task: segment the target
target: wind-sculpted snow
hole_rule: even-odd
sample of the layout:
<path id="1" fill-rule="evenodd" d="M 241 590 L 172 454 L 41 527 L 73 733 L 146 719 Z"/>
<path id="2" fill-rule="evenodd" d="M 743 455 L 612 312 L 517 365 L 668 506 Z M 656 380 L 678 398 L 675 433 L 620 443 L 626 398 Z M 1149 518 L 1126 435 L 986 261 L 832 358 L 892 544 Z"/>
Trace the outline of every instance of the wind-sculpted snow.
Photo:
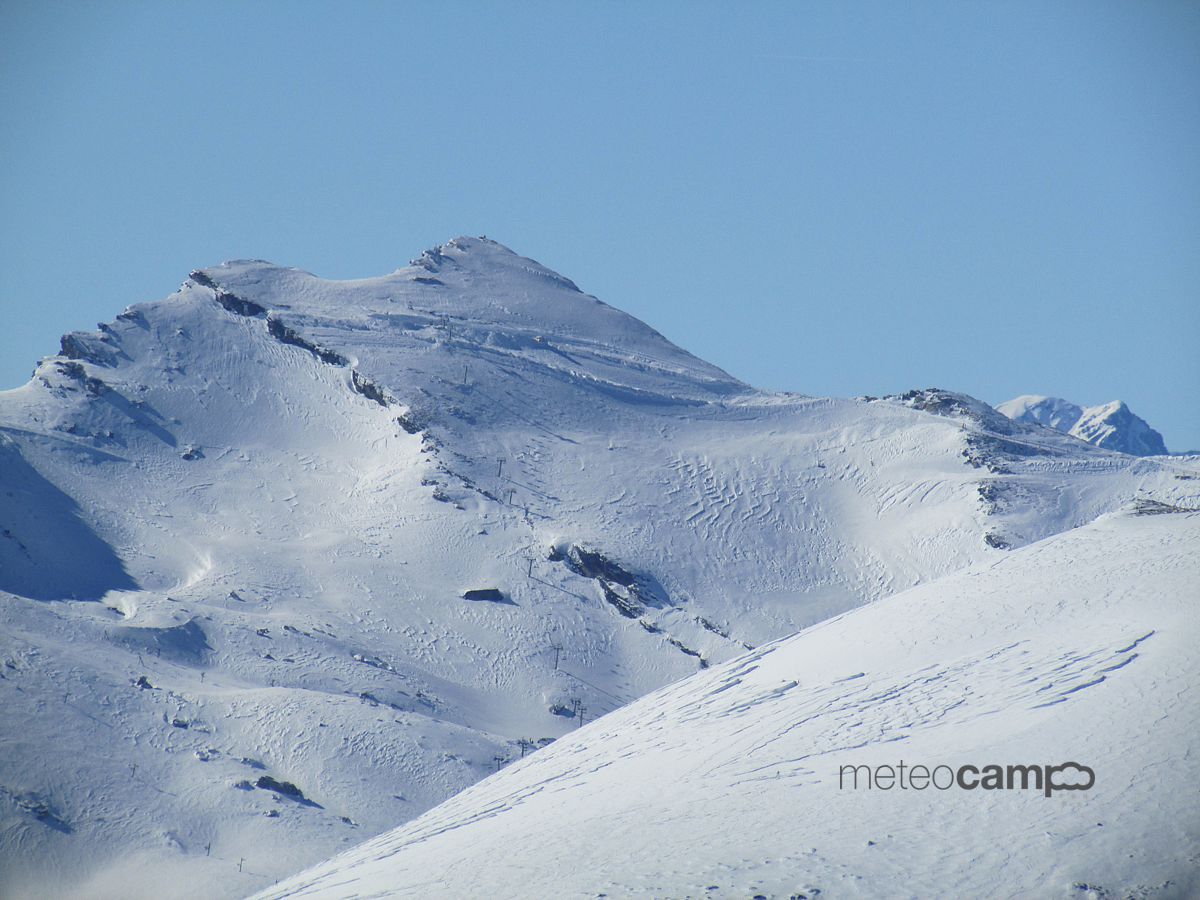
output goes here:
<path id="1" fill-rule="evenodd" d="M 1194 460 L 1137 460 L 993 414 L 972 398 L 933 389 L 891 399 L 832 400 L 755 391 L 540 265 L 485 239 L 460 238 L 383 278 L 338 283 L 266 263 L 242 261 L 198 270 L 166 301 L 134 305 L 95 332 L 73 332 L 24 388 L 0 394 L 0 675 L 0 895 L 128 896 L 131 878 L 145 896 L 232 896 L 249 892 L 418 814 L 523 755 L 657 688 L 807 626 L 1097 518 L 1136 499 L 1176 509 L 1200 506 Z M 306 804 L 257 783 L 293 784 Z"/>
<path id="2" fill-rule="evenodd" d="M 1200 763 L 1184 751 L 1200 725 L 1200 710 L 1190 695 L 1200 671 L 1200 624 L 1194 609 L 1200 576 L 1200 514 L 1140 517 L 1125 513 L 824 623 L 647 696 L 458 795 L 415 821 L 264 892 L 263 897 L 900 897 L 1191 897 L 1200 887 L 1200 818 L 1193 799 Z M 958 768 L 1003 766 L 1003 787 L 983 790 L 977 773 Z M 1008 766 L 1053 767 L 1048 788 Z M 897 782 L 900 762 L 942 773 Z M 881 773 L 869 788 L 867 770 Z"/>

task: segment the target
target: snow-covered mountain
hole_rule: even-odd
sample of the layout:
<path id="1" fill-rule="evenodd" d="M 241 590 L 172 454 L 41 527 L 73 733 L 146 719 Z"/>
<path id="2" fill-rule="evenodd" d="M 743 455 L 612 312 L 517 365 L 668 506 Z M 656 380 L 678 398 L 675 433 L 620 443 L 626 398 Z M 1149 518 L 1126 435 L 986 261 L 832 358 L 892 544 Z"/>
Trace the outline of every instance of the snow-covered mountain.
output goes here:
<path id="1" fill-rule="evenodd" d="M 1083 416 L 1083 408 L 1069 401 L 1058 398 L 1036 395 L 1024 395 L 997 405 L 996 409 L 1013 420 L 1052 428 L 1064 433 L 1069 433 L 1074 426 Z"/>
<path id="2" fill-rule="evenodd" d="M 1100 406 L 1087 408 L 1071 430 L 1073 435 L 1098 446 L 1140 456 L 1163 455 L 1168 452 L 1161 434 L 1152 428 L 1142 419 L 1134 414 L 1123 401 L 1115 401 Z"/>
<path id="3" fill-rule="evenodd" d="M 1200 759 L 1185 751 L 1200 731 L 1200 708 L 1192 696 L 1200 669 L 1200 620 L 1194 612 L 1200 575 L 1200 513 L 1141 515 L 1128 511 L 825 622 L 649 695 L 489 778 L 415 821 L 264 892 L 266 897 L 925 897 L 1184 898 L 1200 894 L 1200 820 L 1193 788 L 1200 776 Z"/>
<path id="4" fill-rule="evenodd" d="M 1136 459 L 1005 417 L 971 398 L 933 388 L 884 399 L 835 400 L 755 391 L 540 265 L 485 239 L 458 238 L 385 277 L 340 283 L 262 262 L 236 262 L 197 271 L 167 300 L 132 306 L 97 331 L 69 334 L 24 387 L 0 395 L 0 894 L 230 896 L 248 893 L 423 812 L 505 764 L 648 692 L 807 626 L 1094 520 L 1139 498 L 1177 506 L 1200 506 L 1200 477 L 1188 460 Z"/>
<path id="5" fill-rule="evenodd" d="M 1134 414 L 1124 402 L 1119 400 L 1097 406 L 1084 408 L 1063 399 L 1034 395 L 1024 395 L 997 405 L 997 409 L 1013 420 L 1046 426 L 1104 448 L 1138 456 L 1166 455 L 1168 451 L 1161 435 L 1144 420 Z"/>

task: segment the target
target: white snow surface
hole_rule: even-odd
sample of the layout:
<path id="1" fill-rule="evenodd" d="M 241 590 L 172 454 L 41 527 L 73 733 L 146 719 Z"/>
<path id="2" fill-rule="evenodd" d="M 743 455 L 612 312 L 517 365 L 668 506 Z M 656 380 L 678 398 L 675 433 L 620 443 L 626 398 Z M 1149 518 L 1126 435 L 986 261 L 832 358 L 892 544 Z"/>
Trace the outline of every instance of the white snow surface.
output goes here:
<path id="1" fill-rule="evenodd" d="M 1119 514 L 828 621 L 649 695 L 490 777 L 410 823 L 264 892 L 260 898 L 356 897 L 940 897 L 1185 898 L 1200 894 L 1200 817 L 1194 797 L 1200 762 L 1188 749 L 1200 729 L 1200 706 L 1194 698 L 1199 668 L 1200 514 L 1146 516 Z M 929 775 L 937 767 L 1071 763 L 1094 770 L 1091 790 L 1043 792 L 1014 779 L 1014 789 L 964 791 L 947 772 Z M 892 766 L 893 780 L 868 786 L 860 767 Z M 899 763 L 925 766 L 925 778 L 898 787 Z M 1088 775 L 1074 768 L 1056 776 L 1055 784 L 1088 785 Z"/>
<path id="2" fill-rule="evenodd" d="M 997 410 L 1012 419 L 1042 425 L 1067 434 L 1083 416 L 1083 407 L 1064 399 L 1039 395 L 1024 395 L 997 405 Z"/>
<path id="3" fill-rule="evenodd" d="M 1166 455 L 1168 451 L 1161 435 L 1144 420 L 1134 414 L 1124 402 L 1119 400 L 1096 406 L 1084 408 L 1063 399 L 1036 395 L 1024 395 L 996 406 L 997 410 L 1015 421 L 1039 424 L 1059 431 L 1100 447 L 1139 456 Z"/>
<path id="4" fill-rule="evenodd" d="M 61 354 L 40 361 L 30 384 L 0 396 L 0 896 L 243 896 L 426 811 L 527 751 L 667 684 L 795 631 L 967 567 L 1002 562 L 1014 549 L 1088 523 L 1133 501 L 1200 507 L 1200 470 L 1195 459 L 1138 459 L 1006 418 L 970 397 L 933 389 L 882 399 L 822 399 L 758 391 L 676 347 L 642 323 L 581 292 L 569 280 L 488 240 L 460 237 L 385 277 L 340 283 L 262 262 L 233 262 L 196 272 L 168 299 L 133 306 L 97 331 L 65 335 Z"/>

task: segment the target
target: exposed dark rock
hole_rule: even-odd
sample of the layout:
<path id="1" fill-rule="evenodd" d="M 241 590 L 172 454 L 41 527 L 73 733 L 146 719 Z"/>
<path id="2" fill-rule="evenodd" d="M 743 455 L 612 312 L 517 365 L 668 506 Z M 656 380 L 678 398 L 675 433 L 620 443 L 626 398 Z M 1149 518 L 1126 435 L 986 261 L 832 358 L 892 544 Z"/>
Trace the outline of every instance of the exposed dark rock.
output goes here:
<path id="1" fill-rule="evenodd" d="M 1175 506 L 1155 500 L 1146 498 L 1139 498 L 1134 503 L 1134 514 L 1140 516 L 1184 513 L 1200 511 L 1194 508 Z"/>
<path id="2" fill-rule="evenodd" d="M 332 365 L 341 366 L 348 366 L 348 360 L 339 354 L 315 344 L 304 338 L 277 318 L 268 318 L 267 323 L 269 333 L 282 343 L 299 347 L 308 351 L 322 361 Z"/>
<path id="3" fill-rule="evenodd" d="M 615 608 L 623 617 L 638 619 L 648 606 L 659 608 L 672 605 L 670 598 L 659 582 L 651 575 L 632 572 L 595 550 L 571 543 L 564 548 L 552 547 L 548 555 L 550 561 L 564 563 L 570 571 L 585 578 L 595 580 L 601 591 L 603 599 Z"/>
<path id="4" fill-rule="evenodd" d="M 500 590 L 496 588 L 482 588 L 480 589 L 471 589 L 463 592 L 462 597 L 467 600 L 488 602 L 515 605 L 512 600 L 508 597 Z"/>
<path id="5" fill-rule="evenodd" d="M 193 270 L 189 275 L 191 280 L 200 285 L 211 289 L 216 290 L 217 286 L 211 277 L 201 270 Z"/>
<path id="6" fill-rule="evenodd" d="M 987 404 L 965 394 L 961 394 L 934 387 L 909 391 L 900 395 L 888 395 L 882 399 L 898 401 L 909 407 L 938 415 L 968 419 L 998 434 L 1013 434 L 1016 430 L 1012 421 Z"/>
<path id="7" fill-rule="evenodd" d="M 62 356 L 72 360 L 81 360 L 105 367 L 112 367 L 115 363 L 115 354 L 110 348 L 106 347 L 93 335 L 82 332 L 73 332 L 60 336 L 60 352 Z"/>
<path id="8" fill-rule="evenodd" d="M 572 571 L 585 578 L 600 579 L 625 586 L 633 585 L 636 579 L 634 575 L 596 551 L 573 544 L 567 548 L 565 556 L 566 565 Z"/>
<path id="9" fill-rule="evenodd" d="M 985 504 L 985 509 L 989 514 L 995 512 L 998 508 L 1003 486 L 999 482 L 993 481 L 986 481 L 978 484 L 977 489 L 980 499 Z"/>
<path id="10" fill-rule="evenodd" d="M 416 434 L 423 430 L 422 426 L 409 414 L 401 414 L 396 417 L 397 424 L 408 434 Z"/>
<path id="11" fill-rule="evenodd" d="M 275 779 L 267 774 L 259 777 L 255 783 L 255 787 L 272 791 L 278 794 L 303 802 L 309 802 L 299 787 L 292 783 Z"/>
<path id="12" fill-rule="evenodd" d="M 617 610 L 622 616 L 633 619 L 637 618 L 645 611 L 643 607 L 630 597 L 628 590 L 623 597 L 611 583 L 601 579 L 596 579 L 605 600 Z"/>
<path id="13" fill-rule="evenodd" d="M 266 308 L 256 303 L 244 299 L 215 287 L 215 301 L 229 311 L 237 315 L 254 318 L 267 316 Z"/>
<path id="14" fill-rule="evenodd" d="M 729 635 L 727 631 L 719 627 L 706 618 L 698 615 L 694 620 L 705 629 L 725 639 L 729 639 Z"/>
<path id="15" fill-rule="evenodd" d="M 678 640 L 669 636 L 667 638 L 668 643 L 675 647 L 685 654 L 697 658 L 699 662 L 700 668 L 708 668 L 708 663 L 699 652 L 688 647 Z"/>
<path id="16" fill-rule="evenodd" d="M 60 362 L 55 362 L 55 367 L 59 373 L 80 384 L 89 396 L 98 397 L 111 390 L 106 383 L 99 379 L 88 375 L 84 366 L 77 362 Z"/>
<path id="17" fill-rule="evenodd" d="M 356 369 L 351 371 L 351 386 L 354 391 L 386 408 L 393 402 L 374 382 L 359 374 Z"/>

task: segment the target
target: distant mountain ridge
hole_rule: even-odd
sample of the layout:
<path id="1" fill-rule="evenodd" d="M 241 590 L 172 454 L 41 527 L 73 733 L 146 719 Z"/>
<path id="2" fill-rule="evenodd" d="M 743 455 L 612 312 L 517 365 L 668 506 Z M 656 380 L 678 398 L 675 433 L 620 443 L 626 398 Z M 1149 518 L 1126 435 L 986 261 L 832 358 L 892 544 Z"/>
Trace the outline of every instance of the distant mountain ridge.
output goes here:
<path id="1" fill-rule="evenodd" d="M 1118 400 L 1096 406 L 1084 408 L 1064 399 L 1038 395 L 1023 395 L 998 405 L 996 409 L 1013 420 L 1052 428 L 1103 448 L 1138 456 L 1168 455 L 1163 436 L 1137 415 L 1122 401 Z"/>

